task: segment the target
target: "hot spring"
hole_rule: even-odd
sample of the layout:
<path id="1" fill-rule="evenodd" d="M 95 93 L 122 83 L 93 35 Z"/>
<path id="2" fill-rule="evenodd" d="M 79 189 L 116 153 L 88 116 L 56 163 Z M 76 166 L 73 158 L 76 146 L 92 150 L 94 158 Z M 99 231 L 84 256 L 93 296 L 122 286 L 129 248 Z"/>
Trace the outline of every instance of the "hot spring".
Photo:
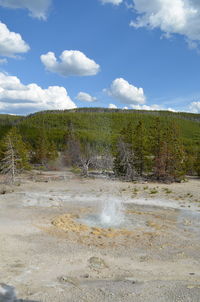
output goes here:
<path id="1" fill-rule="evenodd" d="M 133 229 L 136 227 L 143 225 L 140 218 L 136 216 L 133 220 L 133 215 L 128 215 L 127 210 L 127 205 L 123 204 L 123 201 L 119 199 L 109 198 L 96 207 L 98 208 L 90 214 L 88 214 L 77 219 L 81 224 L 87 225 L 91 227 L 104 228 L 109 229 L 107 228 L 126 229 Z"/>

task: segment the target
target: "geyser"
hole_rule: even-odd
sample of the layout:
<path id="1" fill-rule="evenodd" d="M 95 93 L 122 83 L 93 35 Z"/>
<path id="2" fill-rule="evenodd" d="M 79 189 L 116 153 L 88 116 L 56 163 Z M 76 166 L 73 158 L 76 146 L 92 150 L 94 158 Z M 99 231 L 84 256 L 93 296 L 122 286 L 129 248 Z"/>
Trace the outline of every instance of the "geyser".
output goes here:
<path id="1" fill-rule="evenodd" d="M 124 212 L 122 204 L 123 203 L 119 200 L 115 200 L 111 199 L 113 200 L 108 200 L 105 202 L 101 212 L 99 215 L 99 220 L 101 225 L 105 227 L 113 227 L 120 226 L 124 220 Z"/>
<path id="2" fill-rule="evenodd" d="M 124 211 L 122 201 L 115 199 L 109 198 L 104 202 L 103 202 L 100 208 L 97 212 L 96 214 L 91 214 L 81 219 L 79 219 L 80 222 L 88 225 L 93 227 L 108 228 L 116 227 L 120 227 L 121 225 L 124 221 Z"/>

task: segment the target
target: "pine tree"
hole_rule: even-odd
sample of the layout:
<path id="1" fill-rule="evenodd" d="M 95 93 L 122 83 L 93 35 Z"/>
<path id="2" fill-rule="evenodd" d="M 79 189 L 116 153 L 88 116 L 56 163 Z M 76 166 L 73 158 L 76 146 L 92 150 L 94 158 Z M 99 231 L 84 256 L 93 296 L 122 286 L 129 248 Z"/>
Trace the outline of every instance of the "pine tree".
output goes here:
<path id="1" fill-rule="evenodd" d="M 47 164 L 50 160 L 54 160 L 56 159 L 58 155 L 55 144 L 54 143 L 49 141 L 46 131 L 45 132 L 44 127 L 39 134 L 39 135 L 36 142 L 35 159 L 36 162 L 41 164 L 44 166 L 48 165 Z"/>
<path id="2" fill-rule="evenodd" d="M 164 137 L 165 145 L 167 146 L 166 155 L 167 155 L 166 162 L 166 173 L 168 178 L 173 180 L 179 180 L 183 178 L 185 174 L 185 155 L 184 148 L 182 142 L 180 138 L 180 133 L 179 129 L 175 123 L 172 123 L 172 124 L 168 126 L 165 132 Z"/>
<path id="3" fill-rule="evenodd" d="M 181 141 L 180 136 L 179 130 L 176 124 L 173 123 L 164 128 L 159 119 L 156 119 L 155 123 L 154 130 L 152 137 L 152 150 L 154 161 L 153 168 L 154 166 L 154 174 L 157 180 L 172 180 L 170 181 L 178 180 L 184 177 L 185 173 L 185 155 L 183 145 Z"/>
<path id="4" fill-rule="evenodd" d="M 148 154 L 147 137 L 146 130 L 142 121 L 139 121 L 134 130 L 133 136 L 132 147 L 132 151 L 134 154 L 134 164 L 135 168 L 138 173 L 138 175 L 142 176 L 144 172 L 144 171 L 147 167 L 148 158 L 147 155 Z"/>
<path id="5" fill-rule="evenodd" d="M 3 154 L 1 164 L 1 172 L 7 176 L 11 182 L 14 182 L 17 174 L 22 172 L 22 171 L 30 169 L 28 152 L 26 146 L 23 141 L 21 136 L 17 130 L 16 128 L 12 128 L 5 137 L 3 141 Z"/>
<path id="6" fill-rule="evenodd" d="M 195 170 L 198 176 L 200 177 L 200 148 L 199 146 L 199 150 L 198 150 L 195 162 Z"/>
<path id="7" fill-rule="evenodd" d="M 151 152 L 153 156 L 153 162 L 152 164 L 153 168 L 153 172 L 157 180 L 163 179 L 165 176 L 165 164 L 166 158 L 164 150 L 165 150 L 165 145 L 163 133 L 163 126 L 159 118 L 156 118 L 152 127 L 150 130 L 151 151 Z"/>

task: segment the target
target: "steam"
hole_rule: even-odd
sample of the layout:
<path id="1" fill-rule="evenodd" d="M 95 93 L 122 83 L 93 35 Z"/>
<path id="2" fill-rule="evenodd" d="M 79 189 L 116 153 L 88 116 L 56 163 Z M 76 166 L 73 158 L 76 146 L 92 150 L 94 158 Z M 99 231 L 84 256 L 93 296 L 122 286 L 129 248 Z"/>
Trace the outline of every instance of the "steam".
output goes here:
<path id="1" fill-rule="evenodd" d="M 100 219 L 100 224 L 105 227 L 115 227 L 120 225 L 124 220 L 124 212 L 122 203 L 120 200 L 116 200 L 114 199 L 110 200 L 108 199 L 104 204 L 103 208 L 100 214 L 99 221 Z"/>

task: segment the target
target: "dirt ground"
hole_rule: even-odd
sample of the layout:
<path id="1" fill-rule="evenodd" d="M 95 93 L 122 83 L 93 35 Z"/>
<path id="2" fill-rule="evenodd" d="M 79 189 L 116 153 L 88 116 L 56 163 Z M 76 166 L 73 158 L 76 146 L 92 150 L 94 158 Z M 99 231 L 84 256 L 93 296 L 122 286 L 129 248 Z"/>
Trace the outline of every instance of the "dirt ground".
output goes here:
<path id="1" fill-rule="evenodd" d="M 19 301 L 40 302 L 101 302 L 105 301 L 120 302 L 200 302 L 200 179 L 190 179 L 184 183 L 168 184 L 146 183 L 129 183 L 106 179 L 80 178 L 69 171 L 55 172 L 35 172 L 23 178 L 19 184 L 12 187 L 0 186 L 0 282 L 15 287 Z M 118 199 L 124 204 L 123 211 L 127 221 L 123 227 L 106 229 L 85 225 L 79 221 L 88 215 L 99 214 L 106 200 Z M 0 291 L 0 302 L 4 301 Z"/>

